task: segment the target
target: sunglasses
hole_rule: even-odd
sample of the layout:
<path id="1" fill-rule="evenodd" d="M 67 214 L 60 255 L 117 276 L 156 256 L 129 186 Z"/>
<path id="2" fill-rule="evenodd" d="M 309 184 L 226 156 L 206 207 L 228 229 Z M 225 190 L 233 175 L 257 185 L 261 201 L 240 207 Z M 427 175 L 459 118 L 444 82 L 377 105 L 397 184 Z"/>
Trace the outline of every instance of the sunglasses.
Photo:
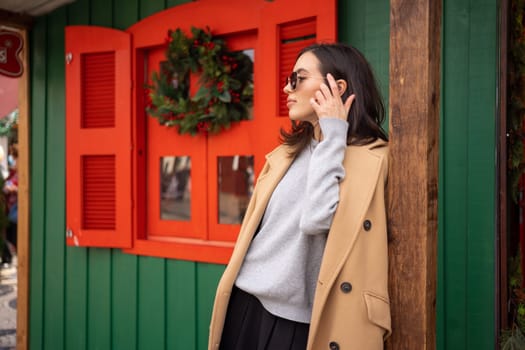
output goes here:
<path id="1" fill-rule="evenodd" d="M 298 73 L 296 72 L 292 72 L 287 78 L 287 84 L 289 84 L 291 88 L 291 90 L 295 90 L 297 87 L 298 77 Z"/>
<path id="2" fill-rule="evenodd" d="M 328 86 L 328 80 L 327 82 L 326 78 L 318 77 L 305 77 L 299 76 L 298 72 L 292 72 L 287 78 L 287 84 L 289 84 L 291 88 L 292 91 L 296 90 L 298 82 L 310 78 L 317 78 L 324 79 L 325 82 Z"/>

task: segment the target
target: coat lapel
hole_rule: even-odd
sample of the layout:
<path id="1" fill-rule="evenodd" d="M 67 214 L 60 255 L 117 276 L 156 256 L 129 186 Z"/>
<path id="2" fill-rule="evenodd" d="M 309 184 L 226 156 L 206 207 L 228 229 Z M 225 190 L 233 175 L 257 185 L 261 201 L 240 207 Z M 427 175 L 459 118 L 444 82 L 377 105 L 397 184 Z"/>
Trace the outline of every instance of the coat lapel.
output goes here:
<path id="1" fill-rule="evenodd" d="M 261 219 L 269 200 L 276 187 L 290 166 L 294 158 L 288 155 L 288 147 L 282 146 L 277 148 L 266 156 L 268 167 L 267 171 L 261 173 L 257 181 L 258 192 L 254 212 L 261 214 Z"/>
<path id="2" fill-rule="evenodd" d="M 256 230 L 259 225 L 273 191 L 288 169 L 294 158 L 288 155 L 288 148 L 284 146 L 280 146 L 265 156 L 267 161 L 265 166 L 259 175 L 256 186 L 256 190 L 253 195 L 254 206 L 252 213 L 245 213 L 249 221 L 242 225 L 242 229 L 239 235 L 235 248 L 228 266 L 232 273 L 230 277 L 235 278 L 239 270 Z"/>

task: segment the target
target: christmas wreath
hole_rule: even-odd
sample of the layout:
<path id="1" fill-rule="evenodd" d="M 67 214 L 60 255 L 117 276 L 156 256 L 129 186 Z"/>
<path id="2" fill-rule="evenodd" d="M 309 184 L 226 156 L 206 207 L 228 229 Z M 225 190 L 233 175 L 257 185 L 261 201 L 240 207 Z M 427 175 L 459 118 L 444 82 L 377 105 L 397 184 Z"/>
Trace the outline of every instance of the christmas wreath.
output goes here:
<path id="1" fill-rule="evenodd" d="M 240 51 L 229 51 L 224 40 L 213 36 L 210 29 L 191 28 L 192 36 L 187 36 L 180 28 L 174 31 L 168 30 L 166 56 L 166 61 L 161 63 L 160 71 L 152 74 L 152 83 L 147 89 L 148 100 L 146 104 L 146 110 L 149 115 L 158 119 L 159 124 L 169 127 L 177 126 L 180 134 L 216 133 L 225 128 L 229 128 L 232 122 L 250 119 L 249 110 L 253 103 L 253 63 L 249 56 Z M 198 74 L 199 78 L 197 91 L 194 96 L 190 96 L 190 73 Z"/>

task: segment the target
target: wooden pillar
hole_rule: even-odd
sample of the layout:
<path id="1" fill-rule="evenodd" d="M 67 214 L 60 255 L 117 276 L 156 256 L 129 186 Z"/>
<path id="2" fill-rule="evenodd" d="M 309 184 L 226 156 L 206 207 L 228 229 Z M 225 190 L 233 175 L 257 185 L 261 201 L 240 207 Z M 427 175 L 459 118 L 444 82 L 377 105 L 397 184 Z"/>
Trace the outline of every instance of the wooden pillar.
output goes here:
<path id="1" fill-rule="evenodd" d="M 390 292 L 392 308 L 393 335 L 387 342 L 387 349 L 404 350 L 436 349 L 437 222 L 438 210 L 437 206 L 439 129 L 440 65 L 440 41 L 442 6 L 441 0 L 391 0 L 390 59 L 389 113 L 390 117 L 390 164 L 388 196 L 390 246 Z"/>
<path id="2" fill-rule="evenodd" d="M 33 17 L 0 10 L 0 29 L 4 27 L 18 32 L 23 37 L 23 48 L 19 55 L 23 68 L 23 74 L 18 78 L 18 157 L 17 161 L 18 181 L 18 216 L 17 239 L 17 334 L 17 350 L 23 350 L 28 349 L 29 315 L 29 206 L 29 139 L 30 135 L 29 116 L 29 81 L 30 77 L 29 66 L 29 39 L 28 34 L 33 22 Z"/>

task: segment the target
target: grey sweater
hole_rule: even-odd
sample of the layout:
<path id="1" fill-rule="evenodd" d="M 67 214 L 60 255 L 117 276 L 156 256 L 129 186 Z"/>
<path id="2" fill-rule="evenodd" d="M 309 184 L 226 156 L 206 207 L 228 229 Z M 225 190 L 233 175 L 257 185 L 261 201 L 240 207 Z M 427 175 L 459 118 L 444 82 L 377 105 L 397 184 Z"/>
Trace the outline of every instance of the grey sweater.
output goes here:
<path id="1" fill-rule="evenodd" d="M 250 246 L 236 281 L 236 286 L 258 298 L 267 311 L 277 316 L 299 322 L 310 323 L 315 288 L 328 231 L 339 200 L 339 182 L 344 178 L 345 174 L 342 164 L 346 147 L 347 122 L 339 119 L 319 119 L 324 139 L 320 142 L 314 141 L 296 157 L 272 194 L 262 219 L 259 231 Z"/>

